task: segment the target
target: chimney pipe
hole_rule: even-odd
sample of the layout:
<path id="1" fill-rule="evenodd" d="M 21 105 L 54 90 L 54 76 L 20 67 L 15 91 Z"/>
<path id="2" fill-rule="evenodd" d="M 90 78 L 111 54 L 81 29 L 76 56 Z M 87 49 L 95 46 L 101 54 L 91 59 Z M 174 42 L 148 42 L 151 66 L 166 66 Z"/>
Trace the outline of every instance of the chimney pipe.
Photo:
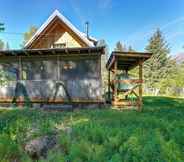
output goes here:
<path id="1" fill-rule="evenodd" d="M 89 39 L 89 24 L 88 20 L 85 24 L 85 32 L 88 39 Z"/>

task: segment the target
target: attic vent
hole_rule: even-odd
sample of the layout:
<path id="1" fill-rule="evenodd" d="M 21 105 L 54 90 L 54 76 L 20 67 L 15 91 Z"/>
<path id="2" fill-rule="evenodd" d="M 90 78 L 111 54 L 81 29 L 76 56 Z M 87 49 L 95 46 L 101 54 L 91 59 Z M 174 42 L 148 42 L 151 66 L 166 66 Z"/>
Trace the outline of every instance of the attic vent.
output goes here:
<path id="1" fill-rule="evenodd" d="M 58 44 L 53 44 L 53 48 L 66 48 L 66 43 L 56 43 Z"/>

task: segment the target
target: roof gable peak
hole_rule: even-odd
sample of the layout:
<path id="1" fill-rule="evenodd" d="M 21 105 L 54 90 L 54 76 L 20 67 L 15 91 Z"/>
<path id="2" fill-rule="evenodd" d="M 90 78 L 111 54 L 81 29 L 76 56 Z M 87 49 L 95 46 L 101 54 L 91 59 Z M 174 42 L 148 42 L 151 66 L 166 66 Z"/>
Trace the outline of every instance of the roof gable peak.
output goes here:
<path id="1" fill-rule="evenodd" d="M 85 33 L 80 32 L 71 22 L 56 9 L 42 25 L 32 37 L 27 43 L 26 43 L 24 48 L 28 48 L 33 42 L 44 30 L 52 21 L 52 19 L 53 21 L 55 17 L 56 19 L 56 17 L 68 26 L 77 36 L 81 38 L 81 40 L 83 40 L 89 47 L 93 47 L 94 46 L 93 42 L 90 41 L 84 34 Z"/>

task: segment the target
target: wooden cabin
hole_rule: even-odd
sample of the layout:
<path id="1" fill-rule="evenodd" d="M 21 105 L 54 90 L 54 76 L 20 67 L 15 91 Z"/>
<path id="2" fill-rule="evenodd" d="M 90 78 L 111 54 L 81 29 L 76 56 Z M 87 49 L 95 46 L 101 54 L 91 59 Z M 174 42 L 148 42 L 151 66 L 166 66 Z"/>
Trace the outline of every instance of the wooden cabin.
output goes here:
<path id="1" fill-rule="evenodd" d="M 0 86 L 0 103 L 5 104 L 9 104 L 13 103 L 18 104 L 32 104 L 36 103 L 41 105 L 54 104 L 98 104 L 103 103 L 102 93 L 101 91 L 102 87 L 101 74 L 101 55 L 104 54 L 104 47 L 96 47 L 97 40 L 81 32 L 67 19 L 63 15 L 56 10 L 41 27 L 37 31 L 27 43 L 26 43 L 24 48 L 19 50 L 4 50 L 0 51 L 0 70 L 4 72 L 8 78 L 8 82 Z"/>

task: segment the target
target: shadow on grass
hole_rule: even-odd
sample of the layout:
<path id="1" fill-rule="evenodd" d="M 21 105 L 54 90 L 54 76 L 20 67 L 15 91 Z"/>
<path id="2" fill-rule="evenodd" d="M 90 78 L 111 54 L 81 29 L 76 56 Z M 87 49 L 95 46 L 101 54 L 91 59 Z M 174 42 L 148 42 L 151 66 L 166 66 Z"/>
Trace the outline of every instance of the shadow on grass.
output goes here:
<path id="1" fill-rule="evenodd" d="M 143 112 L 133 111 L 120 111 L 109 109 L 78 110 L 71 112 L 57 112 L 28 109 L 18 110 L 5 110 L 4 112 L 0 110 L 0 134 L 2 133 L 8 135 L 14 134 L 18 145 L 24 144 L 27 133 L 30 129 L 29 128 L 33 129 L 37 128 L 42 135 L 48 134 L 48 132 L 52 132 L 54 127 L 61 128 L 65 126 L 72 127 L 72 131 L 71 138 L 67 138 L 65 142 L 67 150 L 67 154 L 62 153 L 58 156 L 72 157 L 71 161 L 110 161 L 108 160 L 114 161 L 184 161 L 183 153 L 184 151 L 184 124 L 184 99 L 179 99 L 167 97 L 144 97 L 144 101 Z M 119 160 L 114 160 L 114 155 L 118 153 Z M 66 136 L 61 135 L 62 139 Z"/>
<path id="2" fill-rule="evenodd" d="M 181 119 L 183 117 L 184 113 L 184 99 L 178 98 L 164 97 L 160 96 L 156 97 L 147 96 L 149 97 L 144 97 L 143 104 L 144 102 L 143 109 L 143 114 L 151 115 L 149 116 L 151 117 L 155 117 L 165 119 L 175 120 L 176 119 Z"/>
<path id="3" fill-rule="evenodd" d="M 184 99 L 178 98 L 166 97 L 160 96 L 154 97 L 156 96 L 146 96 L 148 97 L 144 97 L 144 101 L 143 102 L 145 106 L 149 106 L 150 108 L 150 106 L 156 109 L 157 108 L 182 108 L 184 104 Z"/>

